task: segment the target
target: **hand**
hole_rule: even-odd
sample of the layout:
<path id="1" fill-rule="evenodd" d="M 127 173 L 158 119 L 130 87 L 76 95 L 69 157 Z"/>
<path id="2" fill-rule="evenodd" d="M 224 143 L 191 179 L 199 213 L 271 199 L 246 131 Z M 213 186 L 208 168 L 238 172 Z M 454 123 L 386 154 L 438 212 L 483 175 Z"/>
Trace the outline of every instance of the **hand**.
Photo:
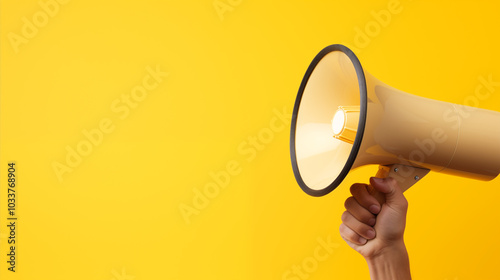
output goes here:
<path id="1" fill-rule="evenodd" d="M 369 193 L 366 184 L 355 184 L 351 186 L 351 193 L 353 196 L 348 198 L 345 203 L 346 210 L 342 215 L 342 223 L 339 228 L 341 236 L 349 245 L 363 256 L 368 263 L 372 277 L 372 279 L 391 279 L 390 275 L 397 277 L 396 279 L 410 279 L 408 257 L 404 243 L 404 233 L 408 203 L 401 190 L 394 179 L 390 178 L 383 179 L 377 178 L 370 178 L 370 184 L 376 190 L 382 193 L 385 198 L 385 202 L 381 205 L 373 195 Z"/>

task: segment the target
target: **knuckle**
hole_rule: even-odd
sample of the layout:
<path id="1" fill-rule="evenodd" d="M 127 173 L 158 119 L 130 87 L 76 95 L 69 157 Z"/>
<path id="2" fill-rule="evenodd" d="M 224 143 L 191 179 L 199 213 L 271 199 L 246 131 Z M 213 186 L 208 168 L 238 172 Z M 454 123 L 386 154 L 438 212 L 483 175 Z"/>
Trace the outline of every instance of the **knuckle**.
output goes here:
<path id="1" fill-rule="evenodd" d="M 358 234 L 351 229 L 347 226 L 345 224 L 341 224 L 339 227 L 339 231 L 342 238 L 343 239 L 346 241 L 353 242 L 357 242 L 355 241 L 359 239 Z"/>
<path id="2" fill-rule="evenodd" d="M 390 186 L 395 186 L 397 185 L 397 181 L 393 178 L 391 177 L 387 177 L 386 180 L 387 184 L 392 185 Z"/>
<path id="3" fill-rule="evenodd" d="M 346 209 L 350 209 L 348 208 L 352 207 L 353 202 L 354 198 L 355 197 L 350 196 L 352 197 L 347 198 L 345 202 L 344 201 L 344 206 Z"/>
<path id="4" fill-rule="evenodd" d="M 370 219 L 374 217 L 373 214 L 372 214 L 367 211 L 360 209 L 359 210 L 353 213 L 353 215 L 356 219 L 362 223 L 367 224 L 369 223 Z"/>
<path id="5" fill-rule="evenodd" d="M 357 184 L 353 184 L 352 186 L 351 184 L 350 190 L 351 194 L 353 194 L 354 196 L 355 191 L 356 193 L 358 189 L 359 191 L 359 185 Z"/>
<path id="6" fill-rule="evenodd" d="M 367 208 L 374 203 L 371 198 L 372 197 L 365 195 L 362 194 L 355 196 L 355 198 L 359 205 L 365 208 Z"/>
<path id="7" fill-rule="evenodd" d="M 353 232 L 351 232 L 348 237 L 349 240 L 354 243 L 359 243 L 359 235 L 357 233 Z"/>
<path id="8" fill-rule="evenodd" d="M 341 216 L 341 219 L 344 224 L 348 219 L 348 217 L 349 213 L 346 211 L 344 211 Z"/>
<path id="9" fill-rule="evenodd" d="M 341 235 L 344 240 L 348 240 L 352 242 L 354 240 L 356 240 L 356 237 L 358 234 L 345 224 L 341 224 L 339 228 L 340 233 Z"/>
<path id="10" fill-rule="evenodd" d="M 362 190 L 362 189 L 366 187 L 366 184 L 356 183 L 352 185 L 351 184 L 350 191 L 353 196 L 356 196 L 354 195 L 359 194 Z"/>

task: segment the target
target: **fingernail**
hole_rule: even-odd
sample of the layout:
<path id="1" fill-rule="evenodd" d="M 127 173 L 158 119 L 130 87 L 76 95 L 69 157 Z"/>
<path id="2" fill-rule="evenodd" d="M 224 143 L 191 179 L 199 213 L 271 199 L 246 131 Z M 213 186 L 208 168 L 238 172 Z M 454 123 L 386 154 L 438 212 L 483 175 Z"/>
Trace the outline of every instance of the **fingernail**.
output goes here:
<path id="1" fill-rule="evenodd" d="M 375 226 L 376 220 L 375 218 L 372 218 L 368 221 L 369 225 L 373 226 L 374 224 Z"/>
<path id="2" fill-rule="evenodd" d="M 373 239 L 375 236 L 375 231 L 371 229 L 370 228 L 367 232 L 367 234 L 366 234 L 369 239 Z"/>
<path id="3" fill-rule="evenodd" d="M 375 177 L 372 177 L 374 182 L 378 183 L 382 183 L 384 179 Z"/>
<path id="4" fill-rule="evenodd" d="M 366 239 L 362 237 L 359 238 L 359 243 L 364 244 L 367 242 L 367 239 Z"/>
<path id="5" fill-rule="evenodd" d="M 380 207 L 377 205 L 372 205 L 369 207 L 369 211 L 373 213 L 374 214 L 378 214 L 380 210 Z"/>

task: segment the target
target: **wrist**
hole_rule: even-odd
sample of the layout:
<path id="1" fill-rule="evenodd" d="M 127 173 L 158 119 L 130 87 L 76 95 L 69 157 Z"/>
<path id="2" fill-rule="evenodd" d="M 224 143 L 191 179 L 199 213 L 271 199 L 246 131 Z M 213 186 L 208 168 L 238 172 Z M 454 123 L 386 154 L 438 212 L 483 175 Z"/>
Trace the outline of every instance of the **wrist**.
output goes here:
<path id="1" fill-rule="evenodd" d="M 365 258 L 369 268 L 370 274 L 372 280 L 378 279 L 391 280 L 389 279 L 407 280 L 411 279 L 410 271 L 408 254 L 405 246 L 403 240 L 401 240 L 383 248 L 382 250 L 372 255 Z"/>

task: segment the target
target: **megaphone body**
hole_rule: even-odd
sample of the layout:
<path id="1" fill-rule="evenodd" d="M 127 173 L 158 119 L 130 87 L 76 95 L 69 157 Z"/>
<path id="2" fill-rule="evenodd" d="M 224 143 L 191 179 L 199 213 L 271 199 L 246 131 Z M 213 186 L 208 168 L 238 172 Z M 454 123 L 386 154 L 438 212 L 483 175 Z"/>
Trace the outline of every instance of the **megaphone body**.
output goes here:
<path id="1" fill-rule="evenodd" d="M 352 51 L 341 45 L 332 45 L 322 50 L 311 63 L 301 84 L 293 110 L 290 149 L 293 169 L 297 182 L 306 193 L 315 196 L 320 196 L 329 193 L 339 185 L 351 169 L 366 165 L 377 164 L 381 166 L 379 176 L 383 177 L 387 176 L 394 177 L 405 190 L 426 175 L 430 170 L 454 175 L 483 180 L 493 180 L 500 172 L 500 112 L 459 105 L 425 98 L 406 93 L 385 84 L 363 70 L 359 61 Z"/>

